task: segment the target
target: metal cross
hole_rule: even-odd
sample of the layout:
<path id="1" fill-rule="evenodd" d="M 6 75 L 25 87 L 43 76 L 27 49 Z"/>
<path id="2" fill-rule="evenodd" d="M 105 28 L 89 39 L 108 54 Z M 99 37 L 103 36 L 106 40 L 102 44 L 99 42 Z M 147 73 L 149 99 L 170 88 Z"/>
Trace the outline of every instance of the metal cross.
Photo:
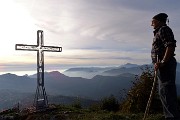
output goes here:
<path id="1" fill-rule="evenodd" d="M 37 51 L 37 86 L 36 93 L 34 101 L 35 106 L 37 110 L 43 109 L 48 107 L 48 101 L 44 85 L 44 51 L 53 52 L 60 52 L 62 51 L 62 47 L 50 46 L 44 46 L 43 30 L 42 32 L 42 30 L 38 30 L 37 33 L 37 45 L 32 45 L 20 44 L 16 44 L 15 47 L 16 50 L 24 50 L 33 51 Z"/>

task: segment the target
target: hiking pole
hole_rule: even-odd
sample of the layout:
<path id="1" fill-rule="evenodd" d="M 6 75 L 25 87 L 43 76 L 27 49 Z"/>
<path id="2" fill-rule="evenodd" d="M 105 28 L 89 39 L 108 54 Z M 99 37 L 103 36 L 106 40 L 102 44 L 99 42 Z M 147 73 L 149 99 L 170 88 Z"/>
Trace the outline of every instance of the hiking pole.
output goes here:
<path id="1" fill-rule="evenodd" d="M 148 115 L 150 107 L 152 100 L 155 90 L 157 79 L 157 71 L 159 70 L 155 70 L 154 77 L 153 85 L 151 91 L 150 95 L 146 108 L 144 115 L 144 116 L 143 120 L 145 120 Z M 159 60 L 158 59 L 158 55 L 157 58 L 157 63 Z"/>

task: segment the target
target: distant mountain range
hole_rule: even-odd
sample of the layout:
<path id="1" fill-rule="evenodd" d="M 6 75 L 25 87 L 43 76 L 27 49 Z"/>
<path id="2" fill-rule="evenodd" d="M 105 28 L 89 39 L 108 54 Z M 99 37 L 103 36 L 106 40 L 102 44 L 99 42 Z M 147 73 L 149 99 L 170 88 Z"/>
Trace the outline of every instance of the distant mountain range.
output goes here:
<path id="1" fill-rule="evenodd" d="M 140 75 L 142 73 L 142 69 L 145 69 L 146 67 L 153 68 L 152 64 L 148 64 L 140 65 L 128 63 L 127 64 L 117 67 L 107 67 L 103 68 L 99 67 L 83 67 L 75 68 L 71 68 L 63 72 L 63 74 L 68 76 L 71 77 L 80 77 L 90 79 L 97 75 L 108 76 L 116 76 L 121 75 L 127 73 L 133 74 L 136 75 Z M 177 63 L 176 76 L 176 81 L 179 85 L 180 83 L 180 63 Z"/>
<path id="2" fill-rule="evenodd" d="M 140 66 L 135 64 L 127 63 L 127 64 L 117 67 L 103 67 L 105 68 L 101 67 L 87 67 L 71 68 L 63 72 L 63 74 L 68 76 L 71 77 L 81 77 L 90 79 L 97 75 L 108 76 L 115 76 L 126 73 L 136 74 L 140 74 L 142 71 L 140 67 L 142 66 Z"/>
<path id="3" fill-rule="evenodd" d="M 116 67 L 108 67 L 104 68 L 96 67 L 73 68 L 69 69 L 62 73 L 55 71 L 45 73 L 45 86 L 48 96 L 55 96 L 50 98 L 53 102 L 52 98 L 57 99 L 63 98 L 63 96 L 66 96 L 78 98 L 86 98 L 86 101 L 90 99 L 93 101 L 100 100 L 105 97 L 109 96 L 112 94 L 118 98 L 122 97 L 121 93 L 123 89 L 129 89 L 132 85 L 132 83 L 135 79 L 135 75 L 141 75 L 142 69 L 148 66 L 152 68 L 152 65 L 137 65 L 128 63 L 128 64 L 122 66 Z M 17 101 L 25 101 L 34 100 L 34 95 L 37 87 L 36 74 L 28 76 L 27 75 L 23 76 L 18 76 L 14 74 L 9 73 L 0 75 L 0 108 L 4 107 L 4 105 L 11 105 L 17 103 Z M 176 80 L 178 93 L 180 96 L 180 65 L 178 62 L 177 71 L 177 82 Z M 68 100 L 67 99 L 63 101 L 65 104 Z M 56 98 L 57 95 L 60 98 Z M 23 104 L 29 104 L 28 102 Z"/>

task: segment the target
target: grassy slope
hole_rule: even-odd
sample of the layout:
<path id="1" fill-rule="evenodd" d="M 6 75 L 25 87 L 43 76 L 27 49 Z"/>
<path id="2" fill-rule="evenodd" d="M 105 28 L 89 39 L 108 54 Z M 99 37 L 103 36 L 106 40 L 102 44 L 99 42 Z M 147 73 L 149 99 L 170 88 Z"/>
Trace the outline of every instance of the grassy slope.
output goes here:
<path id="1" fill-rule="evenodd" d="M 135 114 L 124 114 L 119 112 L 113 113 L 115 112 L 109 112 L 100 110 L 96 111 L 93 111 L 89 109 L 81 109 L 75 108 L 71 106 L 64 106 L 58 105 L 60 106 L 56 106 L 56 109 L 50 111 L 31 113 L 21 113 L 18 115 L 13 112 L 7 113 L 0 116 L 14 116 L 14 119 L 21 120 L 142 120 L 143 116 L 143 113 Z M 155 115 L 151 115 L 145 120 L 162 120 L 162 116 L 161 114 L 157 114 Z"/>

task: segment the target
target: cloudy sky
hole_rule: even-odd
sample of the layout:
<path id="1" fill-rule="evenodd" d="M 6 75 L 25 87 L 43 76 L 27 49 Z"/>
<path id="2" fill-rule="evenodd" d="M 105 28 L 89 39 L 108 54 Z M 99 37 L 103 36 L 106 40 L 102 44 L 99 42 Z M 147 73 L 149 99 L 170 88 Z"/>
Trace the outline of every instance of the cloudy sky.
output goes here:
<path id="1" fill-rule="evenodd" d="M 36 71 L 36 52 L 30 51 L 15 51 L 15 44 L 28 44 L 35 45 L 37 42 L 37 38 L 36 34 L 37 30 L 44 30 L 44 45 L 51 46 L 61 46 L 64 50 L 59 53 L 55 53 L 45 52 L 45 70 L 63 70 L 70 67 L 83 66 L 119 66 L 126 63 L 143 64 L 147 64 L 151 63 L 150 53 L 153 34 L 152 33 L 153 30 L 151 26 L 151 18 L 158 13 L 163 12 L 168 13 L 170 22 L 169 25 L 173 30 L 177 41 L 176 56 L 178 62 L 180 62 L 180 39 L 180 1 L 178 0 L 99 0 L 5 0 L 0 2 L 0 37 L 1 41 L 0 48 L 0 73 L 11 72 L 28 73 L 28 71 Z"/>

